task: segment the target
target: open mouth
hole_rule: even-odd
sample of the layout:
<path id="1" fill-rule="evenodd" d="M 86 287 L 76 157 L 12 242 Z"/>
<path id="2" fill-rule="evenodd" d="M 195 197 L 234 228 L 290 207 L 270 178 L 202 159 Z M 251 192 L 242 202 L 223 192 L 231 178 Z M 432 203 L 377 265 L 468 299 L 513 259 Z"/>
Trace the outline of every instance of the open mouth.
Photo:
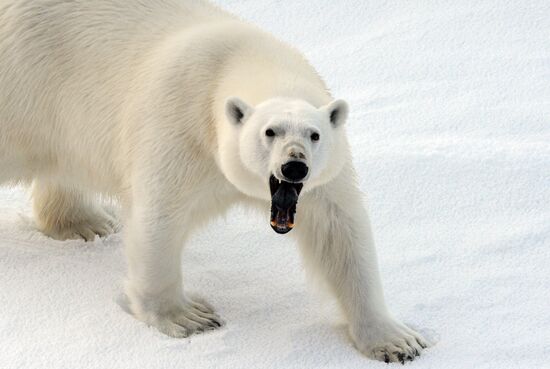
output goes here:
<path id="1" fill-rule="evenodd" d="M 274 231 L 280 234 L 284 234 L 290 231 L 294 226 L 294 220 L 298 198 L 303 186 L 303 183 L 292 183 L 279 180 L 272 174 L 269 181 L 271 194 L 272 198 L 271 203 L 271 219 L 270 224 Z"/>

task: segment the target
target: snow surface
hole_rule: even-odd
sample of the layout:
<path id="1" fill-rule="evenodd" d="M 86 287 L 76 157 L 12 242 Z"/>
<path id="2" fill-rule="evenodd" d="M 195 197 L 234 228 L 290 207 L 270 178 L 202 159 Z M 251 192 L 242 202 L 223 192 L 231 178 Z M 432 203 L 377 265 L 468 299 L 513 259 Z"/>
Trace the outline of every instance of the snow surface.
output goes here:
<path id="1" fill-rule="evenodd" d="M 395 315 L 439 342 L 408 367 L 430 368 L 550 368 L 550 3 L 546 1 L 334 1 L 218 0 L 221 5 L 268 30 L 302 50 L 323 75 L 336 96 L 348 100 L 352 108 L 348 128 L 362 187 L 368 194 L 387 300 Z M 186 251 L 182 266 L 188 288 L 206 296 L 228 322 L 222 330 L 181 340 L 168 338 L 128 316 L 116 303 L 125 269 L 120 234 L 87 243 L 79 241 L 55 242 L 32 229 L 27 195 L 20 189 L 0 189 L 0 368 L 387 368 L 386 364 L 367 360 L 352 348 L 343 321 L 334 315 L 335 305 L 309 289 L 296 249 L 290 240 L 271 231 L 266 220 L 238 209 L 197 236 Z"/>

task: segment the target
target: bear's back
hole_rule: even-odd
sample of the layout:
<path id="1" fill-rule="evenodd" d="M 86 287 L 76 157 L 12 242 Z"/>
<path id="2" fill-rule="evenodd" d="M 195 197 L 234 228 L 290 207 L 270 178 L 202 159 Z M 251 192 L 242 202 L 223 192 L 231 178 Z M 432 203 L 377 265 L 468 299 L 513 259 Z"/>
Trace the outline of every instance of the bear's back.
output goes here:
<path id="1" fill-rule="evenodd" d="M 70 158 L 72 167 L 92 167 L 99 163 L 112 162 L 119 144 L 116 140 L 120 135 L 118 123 L 136 78 L 143 79 L 142 65 L 169 36 L 196 25 L 234 18 L 227 13 L 206 2 L 197 0 L 17 0 L 0 0 L 0 99 L 0 134 L 5 151 L 18 157 L 17 149 L 25 156 L 52 158 L 58 165 L 63 158 Z M 100 130 L 103 138 L 99 143 L 95 137 Z"/>
<path id="2" fill-rule="evenodd" d="M 114 51 L 118 57 L 137 58 L 169 34 L 183 30 L 194 25 L 215 20 L 233 18 L 229 14 L 204 1 L 196 0 L 158 0 L 138 1 L 116 0 L 4 0 L 0 5 L 0 52 L 3 56 L 0 61 L 20 68 L 27 64 L 35 68 L 46 66 L 50 63 L 56 63 L 56 70 L 78 63 L 78 68 L 93 67 L 102 59 L 110 61 Z"/>

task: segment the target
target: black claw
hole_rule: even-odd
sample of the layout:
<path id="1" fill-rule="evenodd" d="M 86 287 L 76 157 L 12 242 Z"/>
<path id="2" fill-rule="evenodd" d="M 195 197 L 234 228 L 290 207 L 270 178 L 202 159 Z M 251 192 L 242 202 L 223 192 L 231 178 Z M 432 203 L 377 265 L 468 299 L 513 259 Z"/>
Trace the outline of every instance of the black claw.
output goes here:
<path id="1" fill-rule="evenodd" d="M 221 327 L 221 322 L 217 321 L 218 320 L 213 320 L 212 323 L 217 327 Z"/>
<path id="2" fill-rule="evenodd" d="M 394 354 L 397 354 L 398 359 L 404 366 L 405 360 L 405 355 L 404 353 L 394 352 Z"/>
<path id="3" fill-rule="evenodd" d="M 415 356 L 420 356 L 420 355 L 419 351 L 415 348 Z"/>
<path id="4" fill-rule="evenodd" d="M 386 353 L 384 353 L 384 362 L 386 363 L 390 363 L 390 359 L 388 354 Z"/>

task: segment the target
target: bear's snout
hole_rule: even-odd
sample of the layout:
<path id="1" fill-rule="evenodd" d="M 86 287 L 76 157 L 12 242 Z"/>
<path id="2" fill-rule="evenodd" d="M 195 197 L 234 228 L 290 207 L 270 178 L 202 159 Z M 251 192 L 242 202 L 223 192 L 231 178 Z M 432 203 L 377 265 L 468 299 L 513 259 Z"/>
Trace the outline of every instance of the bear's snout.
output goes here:
<path id="1" fill-rule="evenodd" d="M 307 176 L 308 172 L 308 168 L 306 164 L 300 161 L 292 161 L 282 164 L 281 171 L 284 177 L 290 181 L 294 182 L 298 182 L 302 180 Z"/>

